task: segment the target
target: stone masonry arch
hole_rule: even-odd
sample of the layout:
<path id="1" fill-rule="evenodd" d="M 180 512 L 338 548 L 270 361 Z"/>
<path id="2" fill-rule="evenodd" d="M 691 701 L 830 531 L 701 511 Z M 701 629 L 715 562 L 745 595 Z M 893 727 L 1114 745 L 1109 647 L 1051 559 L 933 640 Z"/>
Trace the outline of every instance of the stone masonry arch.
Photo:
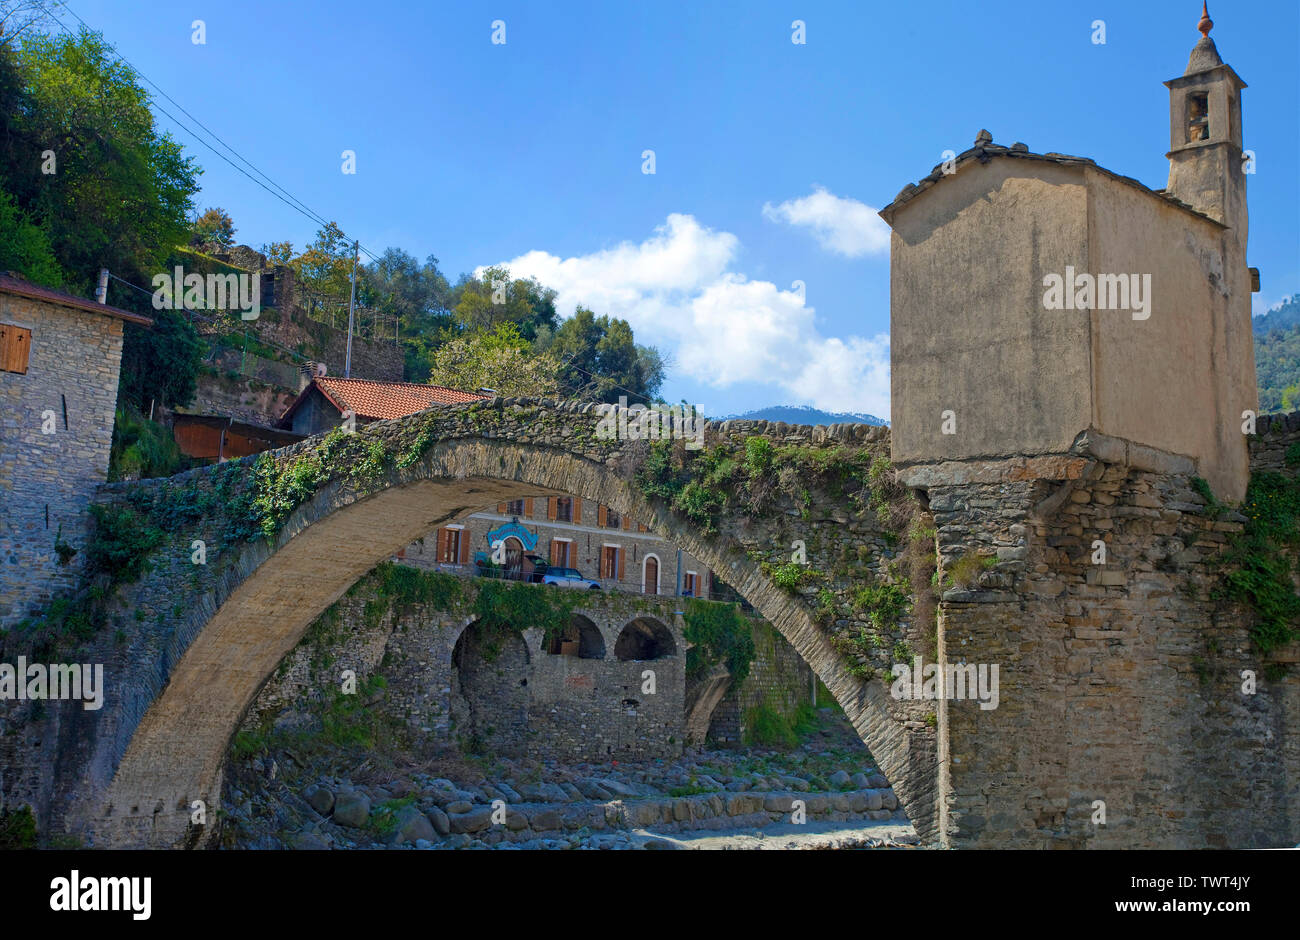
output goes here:
<path id="1" fill-rule="evenodd" d="M 870 749 L 923 839 L 936 838 L 936 767 L 933 747 L 918 747 L 882 683 L 853 677 L 802 599 L 773 585 L 758 563 L 723 538 L 707 536 L 659 502 L 648 500 L 631 480 L 616 451 L 600 461 L 587 452 L 532 440 L 512 440 L 479 432 L 435 439 L 420 457 L 363 489 L 341 480 L 330 482 L 290 514 L 272 540 L 247 543 L 203 597 L 193 597 L 161 668 L 164 674 L 109 717 L 74 801 L 63 814 L 65 828 L 88 833 L 96 845 L 196 845 L 206 835 L 190 825 L 190 807 L 196 799 L 217 806 L 223 763 L 232 735 L 260 687 L 316 617 L 378 563 L 432 529 L 500 501 L 571 493 L 599 502 L 645 523 L 713 568 L 779 630 L 825 683 Z M 357 432 L 365 439 L 427 416 L 427 412 Z M 310 440 L 276 454 L 283 457 L 313 444 Z"/>

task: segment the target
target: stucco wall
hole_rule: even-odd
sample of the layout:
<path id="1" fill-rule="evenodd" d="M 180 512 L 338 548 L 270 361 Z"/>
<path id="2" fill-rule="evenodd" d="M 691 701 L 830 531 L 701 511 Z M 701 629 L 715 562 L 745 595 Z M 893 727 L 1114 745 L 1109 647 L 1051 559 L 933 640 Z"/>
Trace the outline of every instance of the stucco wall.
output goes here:
<path id="1" fill-rule="evenodd" d="M 918 196 L 894 219 L 891 252 L 891 383 L 893 460 L 898 464 L 979 456 L 1062 452 L 1088 423 L 1090 370 L 1088 320 L 1078 312 L 1043 310 L 1042 269 L 1062 271 L 1067 263 L 1088 270 L 1086 193 L 1079 168 L 996 159 L 987 164 L 970 166 Z M 955 411 L 956 434 L 942 434 L 943 411 Z"/>
<path id="2" fill-rule="evenodd" d="M 1248 476 L 1247 443 L 1241 429 L 1242 411 L 1257 408 L 1253 346 L 1250 339 L 1249 292 L 1245 263 L 1222 228 L 1089 169 L 1089 208 L 1092 272 L 1152 274 L 1150 318 L 1135 321 L 1129 311 L 1097 310 L 1092 312 L 1095 359 L 1094 427 L 1103 432 L 1197 459 L 1199 471 L 1221 497 L 1235 500 L 1243 496 Z"/>

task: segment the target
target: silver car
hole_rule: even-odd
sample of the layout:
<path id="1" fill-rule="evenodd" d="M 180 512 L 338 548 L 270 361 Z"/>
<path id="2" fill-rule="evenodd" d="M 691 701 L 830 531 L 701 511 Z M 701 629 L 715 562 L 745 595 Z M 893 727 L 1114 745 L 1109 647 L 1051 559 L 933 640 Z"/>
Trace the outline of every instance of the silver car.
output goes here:
<path id="1" fill-rule="evenodd" d="M 576 569 L 552 567 L 547 569 L 541 577 L 541 583 L 555 586 L 584 589 L 602 589 L 601 584 L 597 581 L 586 578 Z"/>

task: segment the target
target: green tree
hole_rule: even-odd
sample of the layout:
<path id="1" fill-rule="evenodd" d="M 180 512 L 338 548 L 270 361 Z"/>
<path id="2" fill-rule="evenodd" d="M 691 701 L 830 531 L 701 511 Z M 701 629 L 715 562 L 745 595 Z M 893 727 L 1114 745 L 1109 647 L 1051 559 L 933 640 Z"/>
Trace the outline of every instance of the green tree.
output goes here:
<path id="1" fill-rule="evenodd" d="M 543 286 L 535 279 L 512 279 L 507 268 L 499 266 L 485 268 L 480 278 L 463 274 L 453 292 L 452 302 L 457 326 L 463 331 L 490 330 L 502 323 L 514 324 L 523 338 L 531 343 L 541 330 L 554 328 L 557 318 L 555 304 L 556 292 Z"/>
<path id="2" fill-rule="evenodd" d="M 171 408 L 189 405 L 196 391 L 198 370 L 203 358 L 203 344 L 193 326 L 183 312 L 151 309 L 146 313 L 154 319 L 153 329 L 128 324 L 124 335 L 119 388 L 119 406 L 131 406 L 147 416 L 153 403 Z M 128 298 L 111 297 L 110 302 L 122 305 L 133 302 Z"/>
<path id="3" fill-rule="evenodd" d="M 453 323 L 449 305 L 451 288 L 447 279 L 438 268 L 438 259 L 430 254 L 422 266 L 415 257 L 398 248 L 388 248 L 377 261 L 364 267 L 360 280 L 359 295 L 363 305 L 397 318 L 404 354 L 404 377 L 409 381 L 424 381 L 432 368 L 432 355 Z"/>
<path id="4" fill-rule="evenodd" d="M 7 186 L 17 206 L 43 230 L 70 287 L 88 294 L 101 266 L 131 280 L 148 282 L 174 247 L 187 241 L 188 217 L 200 170 L 169 134 L 158 132 L 144 91 L 129 68 L 117 59 L 100 35 L 83 30 L 76 36 L 50 36 L 28 31 L 16 48 L 6 43 L 0 51 L 0 95 L 6 99 L 0 109 L 0 166 L 8 167 Z"/>
<path id="5" fill-rule="evenodd" d="M 536 353 L 514 324 L 503 322 L 490 331 L 478 331 L 461 336 L 446 342 L 433 353 L 433 363 L 429 383 L 465 391 L 476 391 L 481 388 L 490 388 L 503 396 L 558 397 L 557 362 L 548 355 Z"/>
<path id="6" fill-rule="evenodd" d="M 33 282 L 56 288 L 62 285 L 63 275 L 47 238 L 42 230 L 28 219 L 4 188 L 3 178 L 0 176 L 0 272 L 13 271 Z"/>
<path id="7" fill-rule="evenodd" d="M 663 382 L 665 369 L 662 358 L 655 348 L 636 345 L 632 329 L 627 321 L 606 316 L 598 317 L 588 308 L 578 307 L 574 314 L 551 334 L 543 334 L 537 343 L 538 349 L 549 353 L 561 363 L 560 382 L 567 394 L 589 400 L 613 402 L 625 395 L 630 402 L 648 403 L 655 398 Z"/>
<path id="8" fill-rule="evenodd" d="M 231 216 L 222 208 L 209 208 L 194 222 L 191 228 L 190 245 L 202 251 L 212 253 L 228 251 L 235 244 L 234 240 L 235 230 Z"/>
<path id="9" fill-rule="evenodd" d="M 298 289 L 310 308 L 329 302 L 346 303 L 350 297 L 354 255 L 353 246 L 336 223 L 330 222 L 317 232 L 315 238 L 300 255 L 295 256 L 287 263 L 295 271 Z"/>

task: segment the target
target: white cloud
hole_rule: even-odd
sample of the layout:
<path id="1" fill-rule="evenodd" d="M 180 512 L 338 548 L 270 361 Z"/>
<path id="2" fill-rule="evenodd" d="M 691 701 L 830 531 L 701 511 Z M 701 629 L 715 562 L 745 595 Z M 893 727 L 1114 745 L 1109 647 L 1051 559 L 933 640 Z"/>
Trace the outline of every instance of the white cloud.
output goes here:
<path id="1" fill-rule="evenodd" d="M 888 336 L 835 338 L 821 336 L 814 323 L 814 312 L 797 293 L 731 270 L 741 245 L 735 235 L 703 227 L 693 216 L 674 213 L 648 239 L 566 259 L 536 249 L 504 263 L 516 277 L 533 277 L 557 291 L 557 308 L 566 316 L 578 305 L 629 320 L 639 340 L 673 355 L 676 373 L 718 388 L 749 381 L 774 386 L 772 401 L 755 404 L 808 404 L 833 411 L 866 411 L 886 418 L 889 410 Z"/>
<path id="2" fill-rule="evenodd" d="M 765 219 L 811 229 L 821 246 L 828 251 L 851 258 L 888 253 L 890 241 L 890 229 L 873 208 L 859 201 L 834 195 L 821 186 L 815 186 L 811 195 L 785 201 L 775 206 L 766 202 L 762 211 Z"/>

